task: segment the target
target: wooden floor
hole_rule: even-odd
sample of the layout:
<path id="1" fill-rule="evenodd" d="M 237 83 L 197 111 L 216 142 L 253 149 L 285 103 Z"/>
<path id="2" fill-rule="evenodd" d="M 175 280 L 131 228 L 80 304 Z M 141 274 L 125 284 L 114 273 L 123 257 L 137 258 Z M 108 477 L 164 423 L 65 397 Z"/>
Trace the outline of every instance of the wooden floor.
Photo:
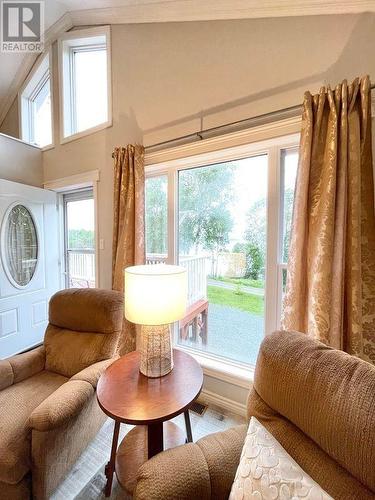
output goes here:
<path id="1" fill-rule="evenodd" d="M 73 468 L 69 475 L 52 496 L 50 500 L 101 500 L 105 499 L 103 489 L 105 484 L 104 467 L 109 458 L 113 427 L 113 422 L 109 419 L 104 425 L 94 440 L 82 455 Z M 208 407 L 204 414 L 200 416 L 190 411 L 192 427 L 194 441 L 208 434 L 221 431 L 244 422 L 244 418 L 213 407 Z M 118 500 L 126 498 L 118 484 L 114 481 L 111 499 Z M 120 440 L 132 427 L 132 426 L 123 424 L 120 430 Z M 184 421 L 182 415 L 172 420 L 184 429 Z"/>

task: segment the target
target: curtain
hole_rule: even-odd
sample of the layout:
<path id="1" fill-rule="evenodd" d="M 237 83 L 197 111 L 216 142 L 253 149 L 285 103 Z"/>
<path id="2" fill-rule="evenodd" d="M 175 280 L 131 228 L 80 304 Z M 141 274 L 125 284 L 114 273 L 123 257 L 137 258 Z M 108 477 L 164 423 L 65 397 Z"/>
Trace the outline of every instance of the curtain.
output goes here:
<path id="1" fill-rule="evenodd" d="M 374 184 L 371 137 L 371 91 L 369 78 L 365 77 L 349 85 L 345 81 L 333 90 L 322 88 L 318 95 L 305 94 L 299 160 L 291 236 L 286 289 L 284 300 L 282 329 L 301 331 L 333 347 L 343 350 L 375 364 L 375 239 Z"/>
<path id="2" fill-rule="evenodd" d="M 124 292 L 124 269 L 129 266 L 143 264 L 145 260 L 145 224 L 144 220 L 145 214 L 144 189 L 145 184 L 144 165 L 144 147 L 139 145 L 129 145 L 125 147 L 116 148 L 113 154 L 114 162 L 114 213 L 113 236 L 112 281 L 112 288 Z M 136 326 L 125 319 L 119 347 L 119 354 L 124 354 L 136 349 Z"/>

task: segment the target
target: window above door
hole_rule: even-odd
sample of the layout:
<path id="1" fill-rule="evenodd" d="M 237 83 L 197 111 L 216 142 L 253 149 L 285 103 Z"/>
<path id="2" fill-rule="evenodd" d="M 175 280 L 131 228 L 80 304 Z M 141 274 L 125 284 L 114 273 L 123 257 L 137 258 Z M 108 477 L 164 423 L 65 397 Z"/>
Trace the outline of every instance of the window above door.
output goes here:
<path id="1" fill-rule="evenodd" d="M 99 27 L 83 30 L 71 31 L 63 36 L 59 41 L 59 68 L 61 123 L 61 143 L 66 142 L 110 126 L 112 122 L 112 116 L 110 56 L 110 27 Z"/>

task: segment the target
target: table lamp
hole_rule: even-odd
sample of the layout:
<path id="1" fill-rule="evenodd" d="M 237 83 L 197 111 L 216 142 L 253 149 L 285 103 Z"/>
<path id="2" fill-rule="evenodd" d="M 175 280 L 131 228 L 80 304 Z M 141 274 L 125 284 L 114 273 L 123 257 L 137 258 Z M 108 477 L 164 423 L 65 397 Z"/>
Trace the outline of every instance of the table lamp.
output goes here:
<path id="1" fill-rule="evenodd" d="M 128 321 L 141 325 L 141 349 L 140 372 L 147 377 L 160 377 L 169 373 L 173 368 L 173 357 L 170 324 L 184 317 L 186 311 L 187 293 L 187 275 L 185 267 L 164 264 L 142 265 L 125 268 L 125 294 L 124 298 L 125 308 L 125 316 Z"/>

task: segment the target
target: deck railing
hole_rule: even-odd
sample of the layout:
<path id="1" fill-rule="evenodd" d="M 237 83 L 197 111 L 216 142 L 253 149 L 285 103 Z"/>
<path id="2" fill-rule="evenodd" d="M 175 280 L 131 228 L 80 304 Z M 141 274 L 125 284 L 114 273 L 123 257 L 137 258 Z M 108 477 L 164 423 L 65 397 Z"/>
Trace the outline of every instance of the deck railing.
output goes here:
<path id="1" fill-rule="evenodd" d="M 206 298 L 207 294 L 207 269 L 206 264 L 207 258 L 204 256 L 181 256 L 179 260 L 180 265 L 187 269 L 188 281 L 188 306 L 201 299 Z M 167 256 L 162 254 L 147 254 L 146 263 L 149 264 L 166 263 L 167 259 Z"/>
<path id="2" fill-rule="evenodd" d="M 67 252 L 68 258 L 67 269 L 69 280 L 69 287 L 95 287 L 95 254 L 94 250 L 88 249 L 69 249 Z"/>

